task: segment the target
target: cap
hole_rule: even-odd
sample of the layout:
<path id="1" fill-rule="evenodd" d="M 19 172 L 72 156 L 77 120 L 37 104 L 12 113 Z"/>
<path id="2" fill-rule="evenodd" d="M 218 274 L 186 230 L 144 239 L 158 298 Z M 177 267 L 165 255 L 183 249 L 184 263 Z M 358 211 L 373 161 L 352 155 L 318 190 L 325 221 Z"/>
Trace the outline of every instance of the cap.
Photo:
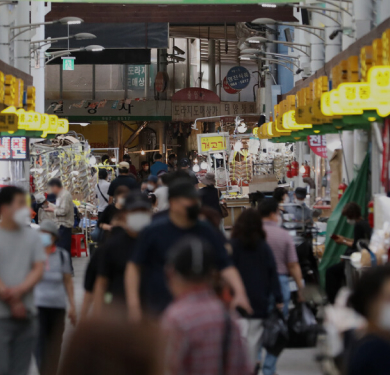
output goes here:
<path id="1" fill-rule="evenodd" d="M 307 194 L 307 192 L 306 188 L 298 187 L 297 189 L 296 187 L 295 194 L 298 199 L 305 199 Z"/>
<path id="2" fill-rule="evenodd" d="M 150 210 L 151 208 L 151 204 L 146 194 L 132 192 L 130 195 L 128 195 L 126 199 L 124 208 L 128 211 L 133 211 L 139 209 L 143 209 Z"/>
<path id="3" fill-rule="evenodd" d="M 202 184 L 207 185 L 215 185 L 216 183 L 215 174 L 210 172 L 208 172 L 200 181 Z"/>
<path id="4" fill-rule="evenodd" d="M 194 199 L 198 199 L 199 197 L 198 191 L 196 189 L 193 183 L 188 179 L 178 179 L 169 186 L 169 199 L 182 197 L 185 198 Z"/>
<path id="5" fill-rule="evenodd" d="M 37 204 L 41 204 L 46 201 L 46 198 L 44 194 L 42 193 L 38 193 L 34 195 L 35 197 L 35 201 L 36 199 Z"/>
<path id="6" fill-rule="evenodd" d="M 185 279 L 193 281 L 201 281 L 210 275 L 214 267 L 213 264 L 213 259 L 211 247 L 208 243 L 195 236 L 185 236 L 176 243 L 168 252 L 168 264 Z"/>
<path id="7" fill-rule="evenodd" d="M 119 163 L 119 168 L 122 169 L 130 169 L 130 166 L 128 162 L 123 161 Z"/>
<path id="8" fill-rule="evenodd" d="M 57 237 L 59 236 L 58 229 L 57 225 L 52 220 L 46 219 L 41 222 L 39 226 L 40 226 L 40 230 L 48 232 L 52 234 Z"/>
<path id="9" fill-rule="evenodd" d="M 179 166 L 182 167 L 188 167 L 190 166 L 190 162 L 188 158 L 182 158 L 179 163 Z"/>
<path id="10" fill-rule="evenodd" d="M 148 183 L 149 182 L 157 183 L 158 181 L 158 177 L 153 175 L 149 175 L 147 179 Z"/>

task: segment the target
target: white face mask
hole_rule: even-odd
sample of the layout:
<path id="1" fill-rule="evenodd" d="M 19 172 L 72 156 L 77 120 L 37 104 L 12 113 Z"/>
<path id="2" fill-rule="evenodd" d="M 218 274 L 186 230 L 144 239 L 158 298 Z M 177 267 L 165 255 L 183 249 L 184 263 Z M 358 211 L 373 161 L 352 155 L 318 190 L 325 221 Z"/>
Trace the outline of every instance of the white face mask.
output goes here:
<path id="1" fill-rule="evenodd" d="M 14 213 L 13 219 L 17 225 L 18 224 L 20 226 L 26 226 L 30 224 L 31 222 L 31 218 L 30 209 L 27 207 L 25 207 L 18 210 Z"/>
<path id="2" fill-rule="evenodd" d="M 135 232 L 140 232 L 151 223 L 151 214 L 147 212 L 134 212 L 136 213 L 131 213 L 127 215 L 126 220 L 127 225 L 129 229 Z"/>
<path id="3" fill-rule="evenodd" d="M 356 220 L 351 219 L 347 219 L 346 222 L 350 225 L 355 225 L 356 224 Z"/>
<path id="4" fill-rule="evenodd" d="M 123 197 L 119 197 L 117 201 L 120 206 L 124 206 L 125 202 L 125 198 Z"/>
<path id="5" fill-rule="evenodd" d="M 40 235 L 43 246 L 45 248 L 52 245 L 52 238 L 50 234 L 49 233 L 45 233 L 41 232 Z"/>
<path id="6" fill-rule="evenodd" d="M 151 184 L 147 184 L 147 189 L 150 191 L 154 191 L 155 187 L 155 186 Z"/>
<path id="7" fill-rule="evenodd" d="M 388 302 L 384 304 L 381 310 L 379 320 L 379 326 L 384 329 L 388 331 L 390 331 L 390 303 Z"/>

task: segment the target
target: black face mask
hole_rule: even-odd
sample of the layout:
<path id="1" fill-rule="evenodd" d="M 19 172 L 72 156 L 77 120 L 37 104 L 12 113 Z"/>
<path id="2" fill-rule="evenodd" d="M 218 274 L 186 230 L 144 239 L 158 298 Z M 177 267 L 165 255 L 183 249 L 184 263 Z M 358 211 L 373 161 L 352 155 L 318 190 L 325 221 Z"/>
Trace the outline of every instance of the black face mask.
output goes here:
<path id="1" fill-rule="evenodd" d="M 186 208 L 187 214 L 187 218 L 191 221 L 196 221 L 198 218 L 200 212 L 200 208 L 199 204 L 195 204 L 191 206 L 189 206 Z"/>

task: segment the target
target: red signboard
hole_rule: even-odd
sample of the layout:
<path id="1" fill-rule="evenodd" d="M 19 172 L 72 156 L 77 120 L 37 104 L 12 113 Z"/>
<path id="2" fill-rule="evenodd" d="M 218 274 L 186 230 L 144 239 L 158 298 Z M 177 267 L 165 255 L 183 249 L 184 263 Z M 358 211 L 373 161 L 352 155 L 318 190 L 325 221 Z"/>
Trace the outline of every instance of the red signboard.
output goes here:
<path id="1" fill-rule="evenodd" d="M 227 82 L 227 77 L 225 77 L 223 81 L 223 89 L 229 94 L 236 94 L 240 92 L 242 90 L 238 90 L 231 88 Z"/>
<path id="2" fill-rule="evenodd" d="M 194 88 L 186 88 L 179 91 L 175 93 L 172 97 L 172 102 L 200 102 L 215 103 L 219 103 L 220 99 L 218 95 L 212 91 L 205 89 L 192 87 Z"/>
<path id="3" fill-rule="evenodd" d="M 311 135 L 307 137 L 309 146 L 312 151 L 317 155 L 323 158 L 327 158 L 327 153 L 326 136 L 322 135 Z"/>

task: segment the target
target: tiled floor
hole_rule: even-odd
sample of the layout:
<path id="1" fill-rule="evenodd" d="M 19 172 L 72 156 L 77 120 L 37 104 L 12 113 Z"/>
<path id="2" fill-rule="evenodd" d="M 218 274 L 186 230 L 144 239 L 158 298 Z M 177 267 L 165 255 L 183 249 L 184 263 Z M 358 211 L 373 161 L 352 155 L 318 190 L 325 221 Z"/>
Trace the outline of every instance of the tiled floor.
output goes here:
<path id="1" fill-rule="evenodd" d="M 277 371 L 278 375 L 321 375 L 319 368 L 314 359 L 315 355 L 315 350 L 311 349 L 300 349 L 298 350 L 285 350 L 282 354 L 278 363 L 278 367 Z M 74 280 L 76 305 L 80 309 L 83 297 L 83 279 L 86 266 L 89 258 L 83 258 L 73 258 L 73 262 L 75 274 Z M 73 327 L 67 322 L 66 330 L 64 340 L 66 343 L 67 337 L 72 333 Z M 31 368 L 29 375 L 39 375 L 33 362 Z"/>

